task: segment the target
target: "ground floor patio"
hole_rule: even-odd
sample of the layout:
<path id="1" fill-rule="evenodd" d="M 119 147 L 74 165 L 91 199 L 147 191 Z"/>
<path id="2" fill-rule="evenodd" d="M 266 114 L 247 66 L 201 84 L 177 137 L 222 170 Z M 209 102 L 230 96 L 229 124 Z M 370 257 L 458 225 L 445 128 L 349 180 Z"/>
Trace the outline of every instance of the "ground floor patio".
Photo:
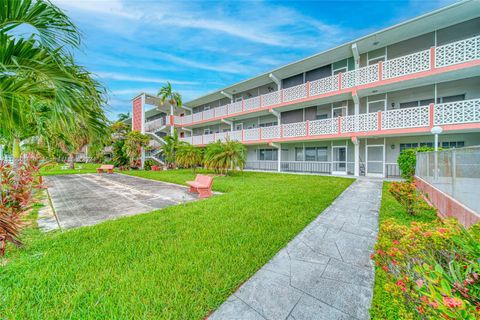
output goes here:
<path id="1" fill-rule="evenodd" d="M 317 141 L 301 141 L 285 143 L 275 143 L 267 145 L 248 145 L 246 169 L 250 170 L 311 173 L 341 175 L 367 176 L 371 177 L 394 178 L 400 177 L 400 170 L 397 163 L 397 159 L 402 150 L 424 146 L 433 147 L 434 136 L 430 134 L 423 134 L 410 136 L 357 138 L 352 139 Z M 480 132 L 467 133 L 445 134 L 439 137 L 439 148 L 457 148 L 476 145 L 480 145 Z"/>

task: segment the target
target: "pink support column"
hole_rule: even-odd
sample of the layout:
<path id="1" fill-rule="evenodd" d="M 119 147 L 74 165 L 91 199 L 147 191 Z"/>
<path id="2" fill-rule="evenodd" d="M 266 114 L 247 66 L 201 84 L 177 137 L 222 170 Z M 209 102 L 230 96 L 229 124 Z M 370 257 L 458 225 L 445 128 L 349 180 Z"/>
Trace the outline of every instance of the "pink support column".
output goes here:
<path id="1" fill-rule="evenodd" d="M 262 127 L 260 127 L 259 130 L 259 140 L 262 140 Z"/>
<path id="2" fill-rule="evenodd" d="M 338 124 L 338 133 L 340 136 L 341 132 L 341 117 L 339 117 L 337 118 Z"/>
<path id="3" fill-rule="evenodd" d="M 308 119 L 306 122 L 306 135 L 307 137 L 310 136 L 310 132 L 309 134 L 310 128 L 310 122 Z"/>
<path id="4" fill-rule="evenodd" d="M 307 81 L 306 86 L 307 94 L 307 98 L 310 97 L 310 81 Z"/>
<path id="5" fill-rule="evenodd" d="M 430 50 L 430 69 L 433 70 L 435 69 L 435 47 L 431 47 Z"/>
<path id="6" fill-rule="evenodd" d="M 342 77 L 343 73 L 339 73 L 338 82 L 338 87 L 340 91 L 342 88 Z"/>
<path id="7" fill-rule="evenodd" d="M 142 96 L 140 96 L 133 100 L 132 105 L 132 130 L 135 131 L 142 131 L 143 109 L 142 100 Z"/>
<path id="8" fill-rule="evenodd" d="M 379 64 L 379 81 L 383 80 L 383 61 L 381 61 L 377 64 Z"/>

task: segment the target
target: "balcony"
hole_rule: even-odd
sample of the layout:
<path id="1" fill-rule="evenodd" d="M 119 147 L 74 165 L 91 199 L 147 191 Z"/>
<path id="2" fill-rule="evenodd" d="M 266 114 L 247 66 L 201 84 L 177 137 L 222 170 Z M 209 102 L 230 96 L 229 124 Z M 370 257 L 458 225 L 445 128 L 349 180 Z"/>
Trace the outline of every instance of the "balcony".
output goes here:
<path id="1" fill-rule="evenodd" d="M 207 135 L 182 138 L 182 140 L 195 145 L 204 145 L 218 140 L 223 141 L 227 139 L 238 141 L 247 144 L 252 144 L 313 139 L 317 140 L 324 139 L 346 138 L 359 135 L 383 135 L 403 133 L 428 132 L 432 126 L 449 126 L 462 125 L 452 129 L 462 129 L 471 124 L 477 124 L 480 129 L 480 98 L 454 102 L 410 108 L 398 109 L 333 118 L 285 124 L 276 126 L 255 128 L 229 132 L 216 133 Z"/>
<path id="2" fill-rule="evenodd" d="M 479 36 L 429 49 L 364 67 L 354 70 L 313 81 L 307 83 L 236 102 L 183 117 L 175 116 L 173 121 L 175 126 L 184 126 L 222 119 L 247 113 L 251 113 L 305 101 L 317 99 L 327 95 L 333 95 L 348 92 L 353 92 L 366 86 L 382 85 L 388 82 L 402 81 L 413 75 L 419 76 L 435 70 L 442 72 L 448 67 L 480 59 L 480 36 Z"/>
<path id="3" fill-rule="evenodd" d="M 145 132 L 152 133 L 153 133 L 159 130 L 164 126 L 166 125 L 166 119 L 164 118 L 159 118 L 145 123 Z"/>

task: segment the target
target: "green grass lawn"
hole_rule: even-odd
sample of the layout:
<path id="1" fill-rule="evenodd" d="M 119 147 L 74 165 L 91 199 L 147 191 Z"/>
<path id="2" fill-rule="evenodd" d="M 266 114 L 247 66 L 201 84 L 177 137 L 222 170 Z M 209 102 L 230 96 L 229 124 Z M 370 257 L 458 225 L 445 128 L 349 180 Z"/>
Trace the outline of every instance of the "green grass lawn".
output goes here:
<path id="1" fill-rule="evenodd" d="M 76 229 L 62 233 L 40 234 L 26 238 L 26 247 L 7 254 L 8 263 L 0 269 L 0 314 L 2 318 L 19 319 L 202 319 L 215 309 L 240 285 L 270 259 L 337 197 L 354 180 L 334 177 L 245 172 L 229 177 L 215 177 L 213 189 L 225 193 L 208 199 L 168 208 L 151 213 L 106 222 L 95 226 Z M 180 183 L 194 179 L 192 171 L 176 170 L 159 172 L 132 171 L 128 174 L 164 181 Z"/>
<path id="2" fill-rule="evenodd" d="M 43 176 L 56 175 L 69 174 L 96 173 L 96 169 L 102 164 L 90 163 L 75 163 L 75 169 L 62 169 L 63 165 L 68 167 L 68 164 L 57 163 L 57 164 L 48 165 L 44 167 L 40 170 L 40 174 Z"/>
<path id="3" fill-rule="evenodd" d="M 404 314 L 408 312 L 403 304 L 395 300 L 389 292 L 385 291 L 384 287 L 387 282 L 386 272 L 380 268 L 376 268 L 375 277 L 374 295 L 370 312 L 372 319 L 402 319 Z M 403 206 L 392 196 L 388 190 L 390 183 L 384 181 L 382 197 L 382 200 L 379 217 L 380 228 L 379 237 L 382 237 L 382 223 L 388 219 L 393 219 L 397 224 L 408 225 L 413 221 L 426 222 L 436 222 L 438 219 L 435 213 L 427 210 L 419 212 L 418 214 L 414 216 L 407 213 Z"/>

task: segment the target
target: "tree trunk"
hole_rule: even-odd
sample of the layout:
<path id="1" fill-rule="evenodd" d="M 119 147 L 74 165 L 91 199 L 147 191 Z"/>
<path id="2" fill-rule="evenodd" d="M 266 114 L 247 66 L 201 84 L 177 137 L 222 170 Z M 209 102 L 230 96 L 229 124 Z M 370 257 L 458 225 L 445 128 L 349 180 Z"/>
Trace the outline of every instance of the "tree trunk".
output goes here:
<path id="1" fill-rule="evenodd" d="M 75 169 L 75 158 L 74 154 L 70 154 L 69 157 L 69 168 L 71 169 Z"/>
<path id="2" fill-rule="evenodd" d="M 16 172 L 19 167 L 21 159 L 20 140 L 20 139 L 15 137 L 13 140 L 12 152 L 13 160 L 13 171 Z"/>

